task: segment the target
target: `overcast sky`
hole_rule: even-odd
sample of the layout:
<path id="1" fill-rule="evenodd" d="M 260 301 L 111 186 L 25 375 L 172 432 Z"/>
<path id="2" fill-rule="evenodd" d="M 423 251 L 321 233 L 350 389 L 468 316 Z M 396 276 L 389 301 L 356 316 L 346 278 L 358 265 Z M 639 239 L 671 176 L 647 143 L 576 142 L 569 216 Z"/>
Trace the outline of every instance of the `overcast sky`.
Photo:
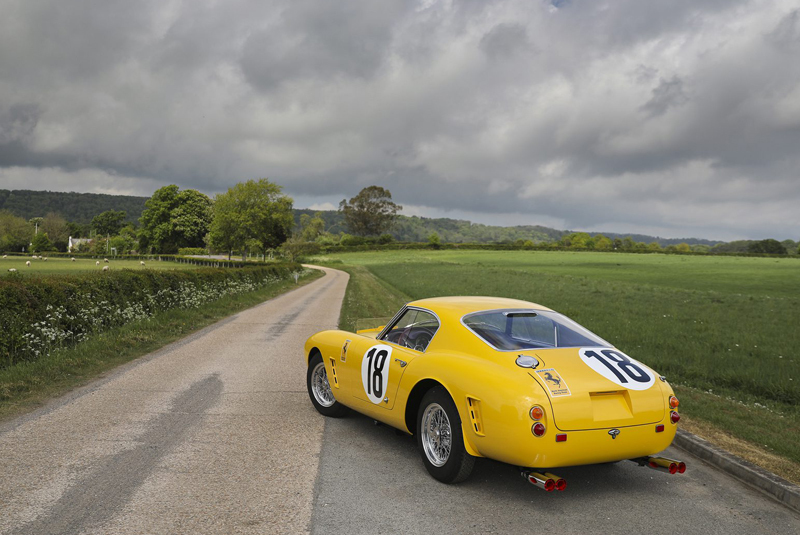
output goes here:
<path id="1" fill-rule="evenodd" d="M 797 1 L 679 0 L 559 1 L 195 0 L 0 0 L 0 188 L 150 195 L 159 187 L 173 183 L 214 195 L 245 179 L 266 177 L 282 185 L 298 207 L 332 208 L 371 183 L 387 187 L 408 215 L 462 218 L 489 224 L 540 224 L 563 229 L 645 233 L 668 237 L 800 239 L 800 12 Z"/>

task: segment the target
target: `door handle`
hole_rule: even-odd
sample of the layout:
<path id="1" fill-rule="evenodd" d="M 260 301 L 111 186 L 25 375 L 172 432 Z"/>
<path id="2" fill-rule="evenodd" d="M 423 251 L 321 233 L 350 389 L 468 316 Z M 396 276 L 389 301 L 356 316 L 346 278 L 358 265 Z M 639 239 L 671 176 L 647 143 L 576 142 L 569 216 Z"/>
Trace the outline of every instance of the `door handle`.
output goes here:
<path id="1" fill-rule="evenodd" d="M 394 361 L 399 363 L 401 368 L 405 367 L 407 364 L 407 362 L 397 358 Z"/>

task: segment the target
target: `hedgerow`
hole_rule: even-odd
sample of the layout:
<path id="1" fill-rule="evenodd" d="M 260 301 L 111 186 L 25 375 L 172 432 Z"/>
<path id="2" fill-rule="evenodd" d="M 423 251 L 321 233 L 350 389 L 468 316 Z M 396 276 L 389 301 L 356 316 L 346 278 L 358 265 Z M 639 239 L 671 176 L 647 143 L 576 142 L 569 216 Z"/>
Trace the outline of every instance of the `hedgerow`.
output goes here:
<path id="1" fill-rule="evenodd" d="M 34 360 L 59 348 L 77 344 L 92 334 L 137 320 L 147 318 L 158 312 L 173 308 L 195 308 L 224 296 L 251 291 L 290 277 L 303 268 L 297 264 L 275 264 L 233 269 L 209 268 L 181 271 L 151 270 L 121 271 L 37 278 L 9 277 L 0 281 L 0 369 L 22 361 Z"/>

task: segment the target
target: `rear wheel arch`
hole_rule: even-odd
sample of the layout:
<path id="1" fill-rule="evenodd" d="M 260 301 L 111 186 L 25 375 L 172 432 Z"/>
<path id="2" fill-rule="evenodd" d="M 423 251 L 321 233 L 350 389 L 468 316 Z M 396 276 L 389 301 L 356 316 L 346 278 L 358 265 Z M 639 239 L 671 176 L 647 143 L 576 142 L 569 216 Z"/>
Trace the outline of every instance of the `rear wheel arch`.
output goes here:
<path id="1" fill-rule="evenodd" d="M 456 398 L 445 385 L 434 379 L 424 379 L 416 383 L 409 394 L 407 403 L 405 409 L 405 422 L 407 430 L 414 435 L 416 428 L 416 423 L 419 407 L 425 394 L 433 388 L 440 387 L 445 390 L 455 404 L 462 422 L 462 434 L 466 451 L 471 455 L 475 457 L 482 457 L 473 444 L 470 435 L 464 431 L 464 418 L 463 409 Z"/>

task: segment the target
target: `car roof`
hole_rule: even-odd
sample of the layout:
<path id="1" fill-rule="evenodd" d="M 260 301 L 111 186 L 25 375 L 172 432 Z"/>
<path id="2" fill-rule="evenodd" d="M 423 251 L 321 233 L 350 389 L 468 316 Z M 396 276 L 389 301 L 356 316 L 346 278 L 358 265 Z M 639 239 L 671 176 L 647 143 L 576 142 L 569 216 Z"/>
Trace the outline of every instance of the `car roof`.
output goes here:
<path id="1" fill-rule="evenodd" d="M 438 315 L 446 315 L 460 318 L 467 314 L 480 311 L 504 309 L 525 309 L 552 310 L 536 303 L 514 299 L 482 296 L 451 296 L 449 297 L 439 297 L 423 299 L 408 303 L 408 306 L 414 306 L 431 310 Z"/>

